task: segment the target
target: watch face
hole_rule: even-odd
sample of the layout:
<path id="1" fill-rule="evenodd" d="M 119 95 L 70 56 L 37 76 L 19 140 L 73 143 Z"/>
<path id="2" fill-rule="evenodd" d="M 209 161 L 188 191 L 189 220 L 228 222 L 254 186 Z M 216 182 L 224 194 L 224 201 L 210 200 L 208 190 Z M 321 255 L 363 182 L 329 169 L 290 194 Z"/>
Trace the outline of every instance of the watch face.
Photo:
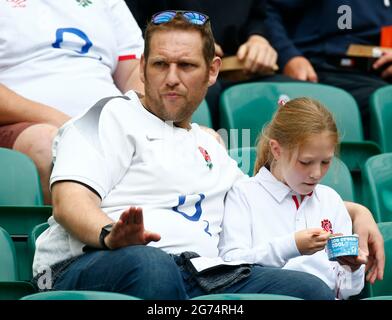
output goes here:
<path id="1" fill-rule="evenodd" d="M 111 232 L 111 231 L 113 227 L 114 223 L 110 223 L 112 224 L 109 224 L 103 227 L 102 229 L 106 230 L 107 232 Z"/>

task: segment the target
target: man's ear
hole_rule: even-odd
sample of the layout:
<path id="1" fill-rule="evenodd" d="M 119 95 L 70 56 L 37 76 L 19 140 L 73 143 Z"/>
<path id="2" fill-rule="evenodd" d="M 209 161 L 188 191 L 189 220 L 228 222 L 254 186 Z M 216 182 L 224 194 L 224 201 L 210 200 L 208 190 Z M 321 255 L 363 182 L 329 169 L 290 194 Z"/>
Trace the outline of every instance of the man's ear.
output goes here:
<path id="1" fill-rule="evenodd" d="M 145 83 L 145 63 L 146 63 L 145 59 L 144 54 L 141 55 L 139 71 L 140 78 L 143 83 Z"/>
<path id="2" fill-rule="evenodd" d="M 269 144 L 270 149 L 273 156 L 275 160 L 277 160 L 281 157 L 282 151 L 282 149 L 278 141 L 274 139 L 270 139 Z"/>
<path id="3" fill-rule="evenodd" d="M 222 62 L 220 57 L 216 56 L 215 56 L 210 65 L 209 70 L 209 78 L 208 85 L 211 86 L 215 83 L 218 76 L 220 67 Z"/>

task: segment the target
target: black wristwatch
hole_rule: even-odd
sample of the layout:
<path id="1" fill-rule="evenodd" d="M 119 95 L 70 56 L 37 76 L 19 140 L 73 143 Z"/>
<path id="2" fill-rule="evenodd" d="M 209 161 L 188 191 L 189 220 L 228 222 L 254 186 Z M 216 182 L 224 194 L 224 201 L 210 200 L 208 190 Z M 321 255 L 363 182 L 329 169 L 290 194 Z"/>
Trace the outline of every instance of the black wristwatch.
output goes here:
<path id="1" fill-rule="evenodd" d="M 102 248 L 102 249 L 106 250 L 110 250 L 110 248 L 106 245 L 104 240 L 106 237 L 111 231 L 114 224 L 115 223 L 111 223 L 107 225 L 106 224 L 103 228 L 102 226 L 101 232 L 99 236 L 99 242 Z"/>

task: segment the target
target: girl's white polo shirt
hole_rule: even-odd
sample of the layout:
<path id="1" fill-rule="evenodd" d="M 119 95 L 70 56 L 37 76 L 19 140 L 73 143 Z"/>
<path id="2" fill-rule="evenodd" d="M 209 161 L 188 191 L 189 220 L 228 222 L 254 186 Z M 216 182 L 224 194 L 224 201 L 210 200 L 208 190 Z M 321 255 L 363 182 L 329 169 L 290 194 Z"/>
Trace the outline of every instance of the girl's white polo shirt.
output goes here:
<path id="1" fill-rule="evenodd" d="M 352 234 L 352 222 L 341 198 L 333 189 L 323 185 L 317 185 L 312 194 L 304 197 L 301 203 L 300 195 L 296 194 L 286 185 L 275 178 L 268 169 L 262 167 L 256 176 L 246 180 L 238 181 L 229 192 L 226 198 L 222 237 L 219 245 L 221 254 L 227 261 L 243 259 L 249 262 L 267 266 L 283 268 L 311 273 L 319 277 L 332 289 L 337 291 L 339 298 L 345 298 L 357 294 L 362 290 L 364 283 L 364 266 L 354 272 L 336 262 L 330 262 L 324 249 L 312 255 L 301 256 L 296 245 L 294 235 L 296 231 L 314 227 L 321 228 L 323 221 L 331 223 L 333 233 Z"/>

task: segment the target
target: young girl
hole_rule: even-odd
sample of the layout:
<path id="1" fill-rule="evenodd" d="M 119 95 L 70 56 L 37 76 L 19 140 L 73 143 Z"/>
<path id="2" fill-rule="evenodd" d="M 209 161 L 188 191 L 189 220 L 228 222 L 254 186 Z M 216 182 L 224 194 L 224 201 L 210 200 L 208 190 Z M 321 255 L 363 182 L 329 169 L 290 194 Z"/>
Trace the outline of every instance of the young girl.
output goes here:
<path id="1" fill-rule="evenodd" d="M 335 153 L 339 139 L 336 124 L 330 112 L 317 101 L 306 98 L 299 98 L 287 102 L 279 108 L 269 125 L 264 129 L 258 143 L 254 177 L 237 182 L 229 192 L 225 201 L 225 212 L 220 247 L 220 253 L 226 261 L 245 260 L 250 263 L 308 272 L 318 276 L 334 291 L 337 299 L 345 299 L 360 292 L 364 285 L 364 264 L 358 270 L 353 270 L 336 262 L 329 261 L 324 248 L 331 233 L 335 234 L 352 235 L 351 220 L 342 200 L 334 190 L 319 183 L 328 170 Z"/>

